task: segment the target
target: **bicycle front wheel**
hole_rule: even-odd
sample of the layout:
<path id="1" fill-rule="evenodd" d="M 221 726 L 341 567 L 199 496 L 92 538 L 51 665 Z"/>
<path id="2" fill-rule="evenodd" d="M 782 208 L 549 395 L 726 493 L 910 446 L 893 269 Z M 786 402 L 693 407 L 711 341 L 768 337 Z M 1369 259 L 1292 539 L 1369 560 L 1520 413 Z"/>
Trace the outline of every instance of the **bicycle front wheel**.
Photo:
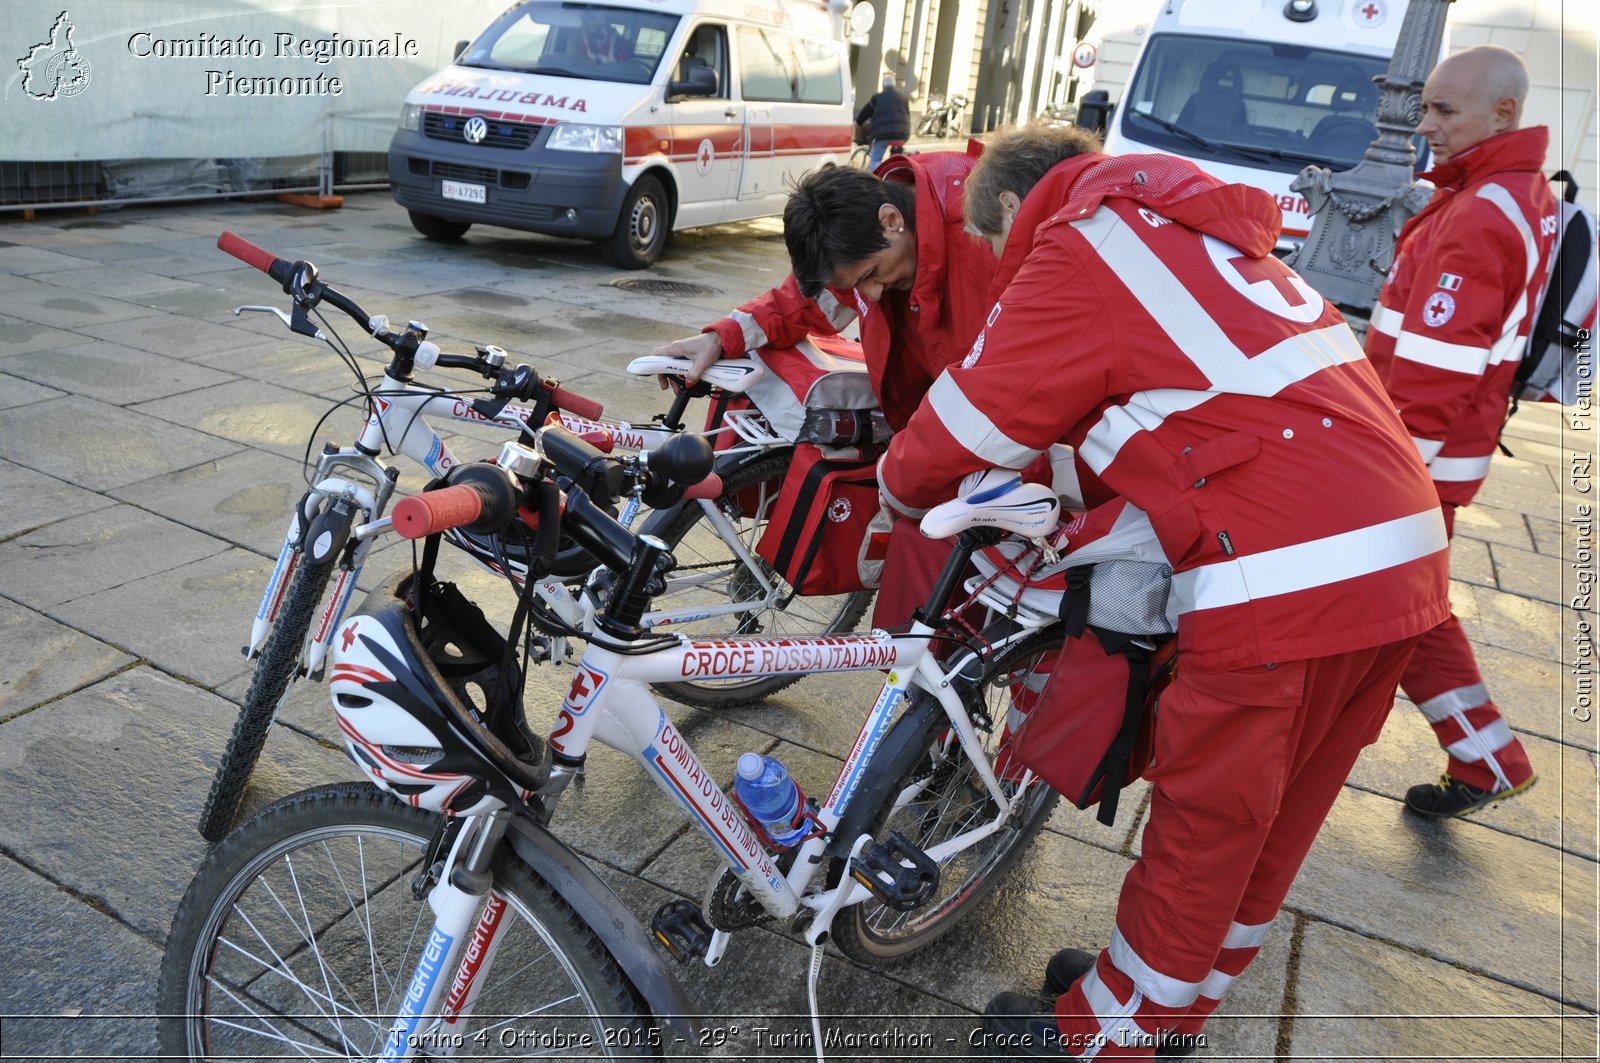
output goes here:
<path id="1" fill-rule="evenodd" d="M 435 917 L 419 884 L 443 853 L 435 852 L 440 818 L 403 804 L 364 784 L 335 784 L 287 797 L 254 816 L 206 859 L 177 911 L 162 967 L 159 989 L 161 1052 L 168 1057 L 197 1060 L 302 1058 L 368 1061 L 378 1057 L 429 938 Z M 419 1059 L 445 1055 L 475 1059 L 650 1057 L 660 1038 L 634 989 L 594 935 L 549 887 L 510 855 L 495 865 L 493 894 L 506 902 L 492 957 L 480 971 L 468 1028 L 447 1036 L 432 1029 L 439 1051 L 420 1050 Z M 417 1026 L 417 1044 L 429 1046 L 430 1019 Z"/>
<path id="2" fill-rule="evenodd" d="M 264 748 L 272 722 L 298 671 L 308 633 L 338 562 L 336 555 L 315 563 L 302 553 L 289 585 L 280 614 L 265 643 L 208 796 L 198 827 L 201 835 L 209 841 L 218 841 L 233 827 L 250 777 Z"/>
<path id="3" fill-rule="evenodd" d="M 845 954 L 862 963 L 880 965 L 900 961 L 945 934 L 986 895 L 1026 849 L 1049 818 L 1060 795 L 1036 778 L 1022 802 L 999 830 L 941 863 L 938 891 L 927 902 L 910 911 L 899 911 L 872 899 L 849 908 L 835 923 L 833 940 Z M 873 837 L 881 842 L 896 830 L 924 851 L 992 820 L 999 810 L 939 711 L 918 719 L 908 712 L 895 726 L 919 727 L 926 750 L 888 791 Z M 977 684 L 966 693 L 994 726 L 978 730 L 991 765 L 1000 749 L 1012 692 L 1020 690 L 1059 654 L 1064 639 L 1058 628 L 1038 632 L 1009 646 L 985 662 Z M 1012 772 L 996 769 L 1003 793 L 1013 794 L 1018 784 L 1005 778 Z M 990 629 L 984 637 L 996 642 L 1006 631 Z"/>
<path id="4" fill-rule="evenodd" d="M 854 630 L 866 612 L 874 592 L 865 590 L 830 596 L 799 596 L 754 550 L 766 529 L 793 452 L 787 448 L 766 453 L 723 476 L 723 492 L 713 504 L 730 520 L 751 562 L 742 561 L 729 543 L 722 538 L 700 504 L 690 502 L 661 533 L 677 562 L 666 592 L 653 600 L 653 612 L 722 608 L 722 612 L 664 627 L 697 638 L 834 634 Z M 799 675 L 718 680 L 691 680 L 653 685 L 659 693 L 696 707 L 731 707 L 751 704 L 798 681 Z"/>

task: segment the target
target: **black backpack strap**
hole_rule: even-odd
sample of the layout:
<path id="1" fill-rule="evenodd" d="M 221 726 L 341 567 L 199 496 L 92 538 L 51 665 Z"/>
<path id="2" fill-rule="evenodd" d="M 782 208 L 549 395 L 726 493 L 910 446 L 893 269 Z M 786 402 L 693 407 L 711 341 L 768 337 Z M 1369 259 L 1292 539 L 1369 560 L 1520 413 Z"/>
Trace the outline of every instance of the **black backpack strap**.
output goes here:
<path id="1" fill-rule="evenodd" d="M 1066 573 L 1066 585 L 1057 614 L 1063 623 L 1065 633 L 1069 638 L 1081 636 L 1087 628 L 1090 603 L 1090 581 L 1094 565 L 1087 565 L 1068 569 Z"/>

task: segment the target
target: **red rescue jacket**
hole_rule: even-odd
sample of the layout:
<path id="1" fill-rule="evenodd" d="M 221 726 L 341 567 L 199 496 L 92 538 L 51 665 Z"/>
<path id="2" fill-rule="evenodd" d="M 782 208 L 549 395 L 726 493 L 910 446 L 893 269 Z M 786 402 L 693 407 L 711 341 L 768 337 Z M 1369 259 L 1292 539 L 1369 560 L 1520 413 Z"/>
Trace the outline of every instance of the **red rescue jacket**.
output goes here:
<path id="1" fill-rule="evenodd" d="M 1169 157 L 1086 155 L 1060 164 L 1029 193 L 1015 219 L 994 285 L 998 300 L 968 358 L 942 373 L 905 430 L 893 437 L 879 480 L 892 504 L 922 508 L 950 498 L 963 474 L 988 466 L 1024 468 L 1052 442 L 1068 442 L 1105 487 L 1145 510 L 1172 568 L 1180 646 L 1191 669 L 1220 670 L 1340 653 L 1419 635 L 1447 617 L 1447 537 L 1427 475 L 1374 372 L 1338 311 L 1272 255 L 1282 216 L 1267 193 L 1240 185 L 1222 185 L 1186 162 Z"/>
<path id="2" fill-rule="evenodd" d="M 1373 314 L 1365 346 L 1429 470 L 1441 501 L 1457 504 L 1469 503 L 1486 476 L 1507 411 L 1513 378 L 1525 350 L 1538 297 L 1546 281 L 1555 231 L 1556 203 L 1541 170 L 1548 143 L 1548 130 L 1536 127 L 1492 136 L 1424 175 L 1439 186 L 1426 206 L 1401 229 L 1392 265 Z"/>
<path id="3" fill-rule="evenodd" d="M 916 277 L 911 291 L 887 291 L 876 305 L 855 291 L 826 290 L 815 300 L 802 296 L 792 275 L 779 287 L 748 302 L 706 329 L 720 335 L 725 357 L 738 357 L 755 348 L 792 346 L 809 334 L 837 334 L 859 316 L 862 347 L 875 391 L 892 428 L 902 428 L 938 373 L 967 352 L 982 326 L 988 306 L 988 287 L 998 265 L 988 245 L 965 232 L 962 211 L 963 181 L 977 159 L 971 155 L 944 152 L 890 157 L 877 171 L 884 179 L 915 183 Z"/>

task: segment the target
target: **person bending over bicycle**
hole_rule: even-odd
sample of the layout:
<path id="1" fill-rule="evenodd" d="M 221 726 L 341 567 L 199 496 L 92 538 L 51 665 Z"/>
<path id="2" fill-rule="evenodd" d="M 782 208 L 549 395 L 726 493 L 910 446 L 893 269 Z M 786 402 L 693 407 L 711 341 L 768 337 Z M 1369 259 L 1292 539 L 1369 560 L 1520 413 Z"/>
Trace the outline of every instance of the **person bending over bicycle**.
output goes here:
<path id="1" fill-rule="evenodd" d="M 1377 738 L 1411 647 L 1447 610 L 1447 538 L 1427 473 L 1377 376 L 1336 308 L 1273 256 L 1282 215 L 1267 194 L 1244 185 L 1224 185 L 1182 159 L 1086 153 L 1071 132 L 1036 124 L 993 139 L 967 181 L 966 216 L 1000 256 L 995 307 L 969 358 L 947 368 L 889 447 L 878 478 L 887 501 L 909 514 L 952 497 L 962 475 L 993 466 L 1021 468 L 1055 442 L 1070 443 L 1104 486 L 1147 512 L 1172 569 L 1182 667 L 1162 697 L 1150 778 L 1154 785 L 1143 852 L 1124 880 L 1110 947 L 1098 955 L 1067 949 L 1051 960 L 1045 984 L 1057 999 L 1003 992 L 990 1003 L 984 1023 L 1000 1044 L 1029 1055 L 1148 1059 L 1171 1032 L 1192 1039 L 1257 951 L 1360 749 Z"/>
<path id="2" fill-rule="evenodd" d="M 964 186 L 977 157 L 960 152 L 893 156 L 874 173 L 829 165 L 805 177 L 792 193 L 784 211 L 784 232 L 793 272 L 782 285 L 756 297 L 694 336 L 658 348 L 654 354 L 692 358 L 701 372 L 719 358 L 742 356 L 747 350 L 791 347 L 811 333 L 835 335 L 859 320 L 861 343 L 875 393 L 892 430 L 901 430 L 940 372 L 965 356 L 980 332 L 992 301 L 989 289 L 997 264 L 988 247 L 965 230 L 962 209 Z M 897 522 L 890 541 L 873 618 L 874 627 L 891 627 L 903 623 L 926 595 L 949 552 L 948 542 L 923 538 L 912 523 Z"/>

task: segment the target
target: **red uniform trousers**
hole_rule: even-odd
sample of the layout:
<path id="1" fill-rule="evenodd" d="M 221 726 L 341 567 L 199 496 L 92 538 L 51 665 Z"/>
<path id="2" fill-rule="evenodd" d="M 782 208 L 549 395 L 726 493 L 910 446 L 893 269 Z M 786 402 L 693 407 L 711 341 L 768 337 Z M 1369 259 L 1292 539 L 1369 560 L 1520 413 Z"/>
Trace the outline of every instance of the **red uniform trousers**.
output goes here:
<path id="1" fill-rule="evenodd" d="M 925 604 L 955 545 L 955 539 L 932 539 L 922 535 L 916 519 L 896 519 L 892 527 L 872 616 L 872 628 L 893 629 L 909 622 L 915 609 Z"/>
<path id="2" fill-rule="evenodd" d="M 1522 744 L 1516 739 L 1491 700 L 1459 620 L 1453 613 L 1447 620 L 1423 635 L 1401 679 L 1401 687 L 1422 712 L 1448 756 L 1448 775 L 1480 790 L 1496 791 L 1517 788 L 1534 775 Z M 1441 505 L 1447 532 L 1452 535 L 1457 505 L 1446 502 Z"/>
<path id="3" fill-rule="evenodd" d="M 1152 1058 L 1159 1032 L 1198 1033 L 1232 981 L 1252 960 L 1361 749 L 1377 739 L 1416 637 L 1386 645 L 1327 657 L 1219 673 L 1180 670 L 1157 709 L 1156 764 L 1145 774 L 1155 785 L 1141 856 L 1124 879 L 1113 938 L 1095 967 L 1056 1001 L 1065 1050 L 1082 1058 Z"/>

